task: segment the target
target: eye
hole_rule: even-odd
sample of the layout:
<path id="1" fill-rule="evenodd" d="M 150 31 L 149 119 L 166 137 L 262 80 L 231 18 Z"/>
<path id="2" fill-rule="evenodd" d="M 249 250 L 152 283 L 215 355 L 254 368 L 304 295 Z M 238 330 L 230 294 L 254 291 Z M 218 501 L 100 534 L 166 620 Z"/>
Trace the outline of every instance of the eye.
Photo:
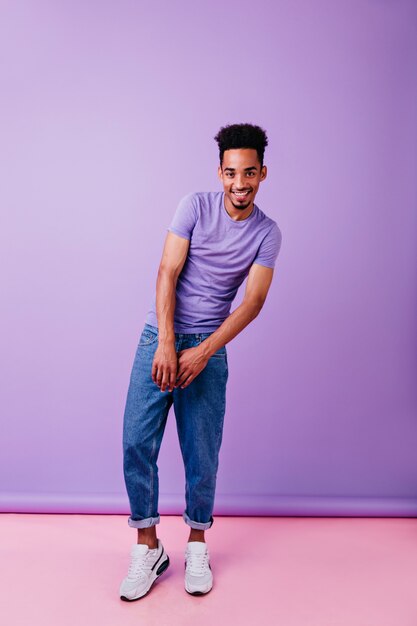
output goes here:
<path id="1" fill-rule="evenodd" d="M 254 176 L 255 174 L 255 172 L 251 171 L 252 172 L 248 172 L 249 177 L 250 176 Z"/>

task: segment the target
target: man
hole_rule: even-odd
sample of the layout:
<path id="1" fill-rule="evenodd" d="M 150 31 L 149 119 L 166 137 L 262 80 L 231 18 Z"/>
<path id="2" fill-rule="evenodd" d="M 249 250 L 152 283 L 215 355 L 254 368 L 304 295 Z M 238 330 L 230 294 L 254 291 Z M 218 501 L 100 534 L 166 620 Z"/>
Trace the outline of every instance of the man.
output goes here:
<path id="1" fill-rule="evenodd" d="M 132 546 L 129 571 L 120 588 L 120 597 L 125 600 L 136 600 L 144 596 L 169 564 L 169 558 L 156 534 L 156 525 L 161 520 L 158 511 L 158 455 L 169 409 L 173 404 L 186 477 L 186 507 L 182 517 L 190 529 L 185 555 L 185 589 L 190 594 L 199 595 L 209 592 L 214 582 L 204 533 L 213 523 L 213 510 L 219 451 L 222 439 L 228 369 L 226 345 L 258 315 L 265 301 L 273 276 L 273 270 L 282 240 L 281 232 L 275 221 L 265 215 L 254 202 L 260 183 L 267 177 L 267 168 L 263 163 L 264 151 L 268 141 L 264 130 L 252 124 L 235 124 L 222 127 L 214 139 L 218 142 L 220 161 L 218 175 L 223 184 L 223 191 L 190 193 L 180 201 L 168 231 L 159 268 L 153 305 L 147 315 L 134 360 L 126 402 L 123 431 L 124 475 L 131 510 L 128 525 L 138 530 L 137 543 Z M 231 304 L 246 275 L 248 279 L 242 303 L 230 314 Z"/>

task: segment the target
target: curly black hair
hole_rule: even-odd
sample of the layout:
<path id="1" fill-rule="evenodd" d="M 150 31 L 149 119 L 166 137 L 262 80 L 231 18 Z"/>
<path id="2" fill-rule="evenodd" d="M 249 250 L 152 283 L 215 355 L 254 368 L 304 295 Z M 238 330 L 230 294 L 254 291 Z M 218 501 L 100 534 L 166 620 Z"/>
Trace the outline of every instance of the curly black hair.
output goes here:
<path id="1" fill-rule="evenodd" d="M 219 147 L 220 166 L 222 166 L 224 152 L 229 149 L 248 148 L 256 149 L 261 168 L 263 165 L 264 151 L 269 142 L 265 131 L 259 126 L 247 123 L 241 124 L 234 124 L 225 126 L 221 128 L 214 138 Z"/>

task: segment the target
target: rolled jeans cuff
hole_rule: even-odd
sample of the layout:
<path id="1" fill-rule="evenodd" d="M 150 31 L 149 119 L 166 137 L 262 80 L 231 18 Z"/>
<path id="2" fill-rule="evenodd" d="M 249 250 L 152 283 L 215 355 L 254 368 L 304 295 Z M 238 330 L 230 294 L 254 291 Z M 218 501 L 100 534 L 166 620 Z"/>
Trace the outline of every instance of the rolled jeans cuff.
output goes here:
<path id="1" fill-rule="evenodd" d="M 139 520 L 133 520 L 131 516 L 128 519 L 128 524 L 130 527 L 137 528 L 145 528 L 153 526 L 159 523 L 160 523 L 160 515 L 157 515 L 157 517 L 150 517 Z"/>
<path id="2" fill-rule="evenodd" d="M 205 523 L 196 522 L 190 519 L 184 510 L 183 517 L 184 521 L 192 528 L 200 530 L 205 530 L 211 527 L 214 521 L 213 516 L 211 516 L 209 522 Z"/>

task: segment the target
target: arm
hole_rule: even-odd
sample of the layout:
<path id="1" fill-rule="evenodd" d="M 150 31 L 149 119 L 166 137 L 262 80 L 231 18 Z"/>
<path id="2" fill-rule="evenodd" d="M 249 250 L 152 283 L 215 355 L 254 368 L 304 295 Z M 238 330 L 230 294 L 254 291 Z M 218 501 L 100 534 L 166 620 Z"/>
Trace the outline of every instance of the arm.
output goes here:
<path id="1" fill-rule="evenodd" d="M 152 369 L 152 380 L 160 387 L 161 391 L 170 390 L 174 387 L 176 377 L 178 360 L 175 349 L 174 321 L 176 284 L 187 257 L 190 241 L 171 232 L 168 232 L 166 239 L 158 272 L 156 288 L 156 312 L 158 323 L 158 346 L 154 358 Z"/>
<path id="2" fill-rule="evenodd" d="M 248 276 L 244 297 L 242 302 L 224 321 L 215 332 L 210 335 L 205 341 L 200 344 L 208 357 L 212 356 L 214 353 L 231 340 L 238 334 L 251 322 L 257 317 L 263 306 L 272 280 L 274 269 L 263 266 L 255 263 L 251 267 Z"/>
<path id="3" fill-rule="evenodd" d="M 180 358 L 177 386 L 186 387 L 204 368 L 212 355 L 244 329 L 259 313 L 263 306 L 272 280 L 274 269 L 254 263 L 251 267 L 248 276 L 244 298 L 242 302 L 224 321 L 214 332 L 197 347 L 184 351 L 184 353 L 188 353 L 187 358 Z"/>

